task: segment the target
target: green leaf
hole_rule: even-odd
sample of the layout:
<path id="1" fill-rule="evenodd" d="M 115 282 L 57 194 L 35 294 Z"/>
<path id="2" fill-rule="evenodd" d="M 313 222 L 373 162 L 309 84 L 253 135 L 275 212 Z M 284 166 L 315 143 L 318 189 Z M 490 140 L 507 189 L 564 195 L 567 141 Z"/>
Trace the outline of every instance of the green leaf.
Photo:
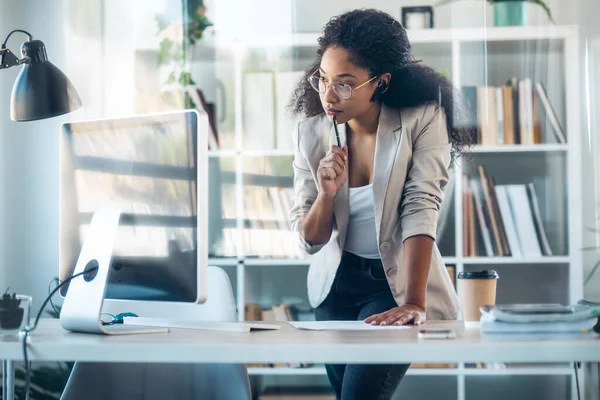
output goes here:
<path id="1" fill-rule="evenodd" d="M 553 18 L 552 13 L 549 7 L 544 1 L 545 0 L 528 0 L 531 2 L 540 5 L 546 12 L 550 21 L 554 24 L 555 24 L 555 22 Z"/>
<path id="2" fill-rule="evenodd" d="M 175 73 L 173 70 L 168 76 L 166 82 L 165 80 L 165 84 L 169 85 L 175 83 L 176 79 Z"/>
<path id="3" fill-rule="evenodd" d="M 185 87 L 186 86 L 189 84 L 190 84 L 191 78 L 191 76 L 189 72 L 182 72 L 179 77 L 179 81 L 178 82 L 180 85 Z"/>
<path id="4" fill-rule="evenodd" d="M 164 38 L 160 43 L 158 52 L 157 53 L 157 61 L 158 65 L 163 65 L 169 62 L 169 61 L 172 57 L 171 52 L 173 48 L 173 43 L 170 39 Z"/>

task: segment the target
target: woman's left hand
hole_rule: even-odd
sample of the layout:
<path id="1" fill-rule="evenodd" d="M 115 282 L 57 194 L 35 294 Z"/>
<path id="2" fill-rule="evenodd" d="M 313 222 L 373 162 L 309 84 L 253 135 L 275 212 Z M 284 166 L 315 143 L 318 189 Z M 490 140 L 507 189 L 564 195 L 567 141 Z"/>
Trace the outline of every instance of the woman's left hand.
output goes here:
<path id="1" fill-rule="evenodd" d="M 426 314 L 424 308 L 410 304 L 404 304 L 404 305 L 393 308 L 383 313 L 375 314 L 364 320 L 366 323 L 370 323 L 373 325 L 404 325 L 411 321 L 412 321 L 414 325 L 420 325 L 426 321 Z"/>

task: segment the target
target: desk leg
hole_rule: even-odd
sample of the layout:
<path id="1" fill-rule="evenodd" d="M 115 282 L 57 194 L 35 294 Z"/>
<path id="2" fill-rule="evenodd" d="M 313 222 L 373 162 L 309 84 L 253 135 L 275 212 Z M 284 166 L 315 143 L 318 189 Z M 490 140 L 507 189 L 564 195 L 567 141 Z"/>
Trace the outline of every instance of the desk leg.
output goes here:
<path id="1" fill-rule="evenodd" d="M 6 381 L 7 371 L 6 360 L 2 360 L 2 399 L 6 399 L 7 397 L 7 386 Z"/>
<path id="2" fill-rule="evenodd" d="M 5 374 L 5 379 L 6 397 L 3 399 L 10 400 L 14 400 L 15 396 L 15 381 L 14 372 L 15 374 L 14 365 L 14 361 L 8 360 L 4 362 L 5 364 L 4 372 Z"/>
<path id="3" fill-rule="evenodd" d="M 584 398 L 587 400 L 600 400 L 600 363 L 585 363 L 585 372 L 586 382 L 584 392 Z"/>

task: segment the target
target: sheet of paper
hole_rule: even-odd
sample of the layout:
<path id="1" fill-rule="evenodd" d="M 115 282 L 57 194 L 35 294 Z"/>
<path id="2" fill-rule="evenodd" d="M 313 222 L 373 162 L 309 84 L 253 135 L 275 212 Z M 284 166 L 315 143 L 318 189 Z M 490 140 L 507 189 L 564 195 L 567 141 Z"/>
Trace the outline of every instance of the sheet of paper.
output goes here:
<path id="1" fill-rule="evenodd" d="M 373 325 L 360 321 L 288 321 L 292 326 L 298 329 L 313 330 L 334 330 L 338 331 L 359 330 L 397 330 L 410 329 L 410 327 L 401 325 L 398 326 L 394 325 L 389 326 Z"/>

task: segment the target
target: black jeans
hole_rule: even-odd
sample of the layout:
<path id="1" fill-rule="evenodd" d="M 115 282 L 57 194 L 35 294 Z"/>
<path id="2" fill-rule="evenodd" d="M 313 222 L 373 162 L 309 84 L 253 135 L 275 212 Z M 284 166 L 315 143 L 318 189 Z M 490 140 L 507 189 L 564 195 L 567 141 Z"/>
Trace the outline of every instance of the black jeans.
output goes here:
<path id="1" fill-rule="evenodd" d="M 316 320 L 362 320 L 374 314 L 384 312 L 397 306 L 388 284 L 381 260 L 377 259 L 365 259 L 350 253 L 344 252 L 330 292 L 324 302 L 315 309 Z M 390 399 L 399 385 L 410 365 L 403 364 L 395 365 L 353 364 L 346 365 L 338 364 L 326 365 L 327 375 L 338 399 L 346 400 L 381 399 Z"/>

